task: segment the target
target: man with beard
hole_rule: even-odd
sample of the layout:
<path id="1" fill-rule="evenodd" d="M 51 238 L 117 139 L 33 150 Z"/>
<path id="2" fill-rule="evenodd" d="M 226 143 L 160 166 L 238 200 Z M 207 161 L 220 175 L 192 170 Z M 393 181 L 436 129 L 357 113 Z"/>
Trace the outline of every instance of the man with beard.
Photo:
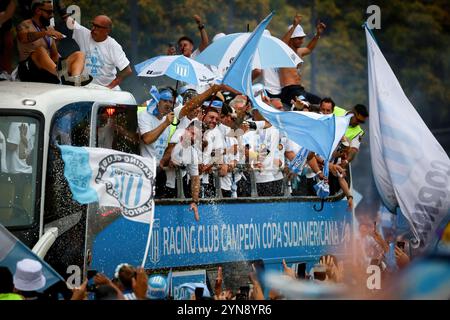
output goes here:
<path id="1" fill-rule="evenodd" d="M 85 55 L 79 51 L 75 52 L 68 56 L 65 61 L 60 61 L 58 51 L 56 45 L 56 41 L 64 38 L 64 35 L 50 27 L 50 20 L 53 16 L 53 6 L 52 1 L 44 0 L 33 0 L 31 7 L 32 11 L 32 18 L 24 21 L 17 27 L 18 47 L 20 63 L 18 72 L 20 80 L 30 82 L 60 83 L 60 76 L 62 84 L 69 84 L 77 86 L 88 84 L 92 79 L 82 74 L 84 67 Z M 58 72 L 58 63 L 60 66 L 65 65 L 66 72 Z"/>

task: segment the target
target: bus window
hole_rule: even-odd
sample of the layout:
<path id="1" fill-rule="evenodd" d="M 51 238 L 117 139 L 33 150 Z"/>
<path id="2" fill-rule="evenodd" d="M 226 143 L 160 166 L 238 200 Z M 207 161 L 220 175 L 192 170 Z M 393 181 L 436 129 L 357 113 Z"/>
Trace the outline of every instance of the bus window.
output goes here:
<path id="1" fill-rule="evenodd" d="M 40 127 L 40 123 L 37 119 L 27 116 L 0 116 L 0 223 L 7 227 L 25 227 L 33 225 L 36 220 L 36 212 L 35 207 L 38 184 L 36 180 L 38 168 L 39 141 L 37 133 Z"/>
<path id="2" fill-rule="evenodd" d="M 134 154 L 139 154 L 139 138 L 137 132 L 137 118 L 136 113 L 137 107 L 135 106 L 113 105 L 115 106 L 102 106 L 98 109 L 97 116 L 97 126 L 96 147 L 107 148 Z"/>
<path id="3" fill-rule="evenodd" d="M 68 216 L 74 213 L 83 211 L 83 206 L 72 199 L 70 189 L 64 176 L 64 164 L 59 149 L 56 145 L 60 144 L 76 146 L 89 146 L 89 136 L 91 109 L 93 102 L 77 102 L 64 107 L 55 114 L 52 121 L 50 131 L 50 138 L 46 184 L 46 190 L 45 209 L 46 215 L 43 222 L 48 223 L 54 220 Z"/>
<path id="4" fill-rule="evenodd" d="M 50 144 L 56 146 L 56 144 L 78 146 L 89 146 L 89 130 L 92 102 L 77 102 L 66 106 L 60 110 L 54 115 L 51 126 L 51 135 Z"/>

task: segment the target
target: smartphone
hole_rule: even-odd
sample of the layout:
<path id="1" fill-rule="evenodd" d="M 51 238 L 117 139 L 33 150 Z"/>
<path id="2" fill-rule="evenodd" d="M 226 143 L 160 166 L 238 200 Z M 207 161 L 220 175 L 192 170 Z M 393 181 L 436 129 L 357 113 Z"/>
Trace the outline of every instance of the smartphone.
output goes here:
<path id="1" fill-rule="evenodd" d="M 196 300 L 201 300 L 203 299 L 204 289 L 203 287 L 196 287 L 195 290 L 195 296 Z"/>
<path id="2" fill-rule="evenodd" d="M 397 241 L 397 246 L 404 251 L 405 249 L 405 242 L 403 241 Z"/>
<path id="3" fill-rule="evenodd" d="M 236 293 L 236 300 L 248 300 L 249 293 L 250 287 L 248 286 L 241 286 L 237 295 Z"/>
<path id="4" fill-rule="evenodd" d="M 297 278 L 300 279 L 305 279 L 306 277 L 306 263 L 298 263 L 297 266 Z"/>
<path id="5" fill-rule="evenodd" d="M 88 270 L 87 273 L 87 279 L 90 280 L 99 272 L 96 270 Z"/>

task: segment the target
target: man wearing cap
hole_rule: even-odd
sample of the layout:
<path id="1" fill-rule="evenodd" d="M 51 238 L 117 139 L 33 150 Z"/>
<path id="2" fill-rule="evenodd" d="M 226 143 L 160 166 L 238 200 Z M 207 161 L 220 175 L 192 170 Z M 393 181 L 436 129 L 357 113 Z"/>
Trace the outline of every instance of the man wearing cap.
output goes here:
<path id="1" fill-rule="evenodd" d="M 107 15 L 101 15 L 94 18 L 91 24 L 91 31 L 83 26 L 70 17 L 66 18 L 69 28 L 73 29 L 73 38 L 80 47 L 80 50 L 86 54 L 86 68 L 93 77 L 93 83 L 115 90 L 120 90 L 120 85 L 123 80 L 132 74 L 130 63 L 125 54 L 121 46 L 116 40 L 109 36 L 112 30 L 112 21 Z"/>
<path id="2" fill-rule="evenodd" d="M 296 102 L 296 97 L 303 95 L 310 103 L 317 104 L 320 102 L 320 98 L 310 93 L 306 92 L 304 88 L 301 84 L 301 77 L 298 68 L 279 68 L 280 82 L 282 87 L 281 96 L 282 102 L 288 105 L 291 105 L 292 101 Z M 316 27 L 316 34 L 306 47 L 301 47 L 306 36 L 300 24 L 301 20 L 301 16 L 297 14 L 294 18 L 293 25 L 290 26 L 289 29 L 282 39 L 293 50 L 302 58 L 307 55 L 311 54 L 316 46 L 321 35 L 327 26 L 323 23 L 319 22 Z"/>
<path id="3" fill-rule="evenodd" d="M 77 51 L 68 56 L 64 61 L 60 61 L 56 43 L 56 41 L 64 38 L 64 35 L 50 27 L 50 21 L 53 17 L 53 6 L 52 1 L 44 0 L 33 0 L 31 5 L 32 13 L 32 18 L 24 21 L 17 26 L 17 31 L 19 58 L 18 74 L 21 81 L 53 83 L 60 84 L 60 75 L 62 84 L 70 84 L 78 86 L 88 84 L 91 80 L 88 76 L 82 75 L 84 68 L 84 61 L 85 57 L 82 52 Z M 67 74 L 58 74 L 57 63 L 66 65 L 65 70 L 59 72 Z"/>

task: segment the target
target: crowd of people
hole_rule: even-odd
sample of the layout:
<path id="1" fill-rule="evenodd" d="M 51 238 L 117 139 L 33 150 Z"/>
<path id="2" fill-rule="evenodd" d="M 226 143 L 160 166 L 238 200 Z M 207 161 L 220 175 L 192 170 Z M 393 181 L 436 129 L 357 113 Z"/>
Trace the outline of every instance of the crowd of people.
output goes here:
<path id="1" fill-rule="evenodd" d="M 288 263 L 283 259 L 278 272 L 267 271 L 261 259 L 250 264 L 251 269 L 247 278 L 241 277 L 241 283 L 228 279 L 221 265 L 208 273 L 215 275 L 215 279 L 207 277 L 205 282 L 190 282 L 174 285 L 172 270 L 158 273 L 125 263 L 118 265 L 112 278 L 96 271 L 88 271 L 86 280 L 79 286 L 70 288 L 61 282 L 47 288 L 42 263 L 33 259 L 24 259 L 17 262 L 14 276 L 7 267 L 0 267 L 0 300 L 154 300 L 275 300 L 298 299 L 322 299 L 401 298 L 403 293 L 392 289 L 401 287 L 400 277 L 410 265 L 409 248 L 403 245 L 408 241 L 397 241 L 393 249 L 377 229 L 374 224 L 366 221 L 360 223 L 358 241 L 351 257 L 344 255 L 338 257 L 332 254 L 323 255 L 314 263 Z M 370 285 L 371 272 L 367 272 L 371 266 L 379 269 L 379 279 Z"/>
<path id="2" fill-rule="evenodd" d="M 330 97 L 320 97 L 305 90 L 302 85 L 300 64 L 297 68 L 253 69 L 253 94 L 262 98 L 263 102 L 277 110 L 314 112 L 326 115 L 333 114 L 339 116 L 352 115 L 349 128 L 335 152 L 329 166 L 331 173 L 330 178 L 323 175 L 324 160 L 318 155 L 303 148 L 273 126 L 254 108 L 248 97 L 223 84 L 213 84 L 209 87 L 186 85 L 176 90 L 170 87 L 150 90 L 151 98 L 143 104 L 144 110 L 138 113 L 139 133 L 141 137 L 141 152 L 142 156 L 153 155 L 159 164 L 156 182 L 156 198 L 175 198 L 183 188 L 183 194 L 193 199 L 191 206 L 195 213 L 195 219 L 199 219 L 197 208 L 199 198 L 222 198 L 260 196 L 276 197 L 286 195 L 317 196 L 315 185 L 324 180 L 329 181 L 331 195 L 342 189 L 348 201 L 349 208 L 353 207 L 353 197 L 349 189 L 347 175 L 349 164 L 358 152 L 364 132 L 360 126 L 369 116 L 367 108 L 359 103 L 349 110 L 338 107 Z M 322 22 L 318 23 L 315 35 L 306 47 L 301 47 L 306 36 L 300 24 L 301 16 L 297 14 L 282 40 L 301 58 L 313 51 L 326 27 Z M 196 19 L 203 43 L 194 51 L 194 42 L 184 35 L 178 42 L 179 53 L 192 58 L 207 47 L 209 42 L 203 21 L 196 15 Z M 183 178 L 183 185 L 175 183 L 177 170 Z M 219 79 L 223 74 L 216 68 L 210 67 Z M 175 54 L 176 50 L 171 46 L 166 54 Z M 220 39 L 225 34 L 217 34 L 212 40 Z"/>
<path id="3" fill-rule="evenodd" d="M 195 219 L 199 221 L 198 204 L 200 198 L 218 198 L 295 195 L 316 196 L 315 185 L 323 180 L 330 183 L 330 196 L 342 189 L 348 201 L 349 208 L 353 207 L 353 197 L 349 189 L 347 176 L 349 165 L 358 151 L 364 131 L 360 126 L 369 116 L 365 106 L 357 104 L 350 111 L 337 106 L 332 99 L 306 91 L 302 84 L 301 72 L 302 63 L 295 68 L 254 69 L 252 75 L 254 81 L 253 94 L 261 97 L 266 104 L 278 110 L 287 111 L 293 110 L 341 116 L 352 114 L 349 128 L 335 152 L 329 166 L 331 174 L 328 178 L 323 175 L 324 159 L 313 152 L 307 151 L 269 123 L 252 105 L 248 97 L 224 85 L 212 83 L 208 86 L 181 85 L 177 90 L 170 87 L 150 89 L 150 98 L 138 114 L 140 152 L 142 156 L 153 156 L 158 162 L 155 198 L 174 198 L 180 195 L 181 188 L 186 197 L 192 198 L 191 208 L 195 214 Z M 19 61 L 16 71 L 11 73 L 11 63 L 2 68 L 7 77 L 22 81 L 58 83 L 80 86 L 91 83 L 119 91 L 122 80 L 132 74 L 130 63 L 120 45 L 109 35 L 114 24 L 109 17 L 102 15 L 93 18 L 90 30 L 78 23 L 68 14 L 60 1 L 33 0 L 29 3 L 30 17 L 16 26 Z M 297 13 L 282 40 L 301 58 L 313 53 L 327 26 L 320 21 L 317 25 L 315 34 L 307 46 L 303 47 L 306 35 L 300 24 L 302 17 Z M 199 15 L 194 15 L 200 33 L 201 43 L 194 51 L 194 41 L 188 36 L 179 37 L 177 49 L 171 45 L 165 54 L 180 54 L 193 59 L 210 44 L 205 25 Z M 1 27 L 9 29 L 15 9 L 15 0 L 1 1 L 2 19 L 10 21 Z M 54 16 L 54 4 L 62 22 L 55 27 L 50 27 L 50 21 Z M 209 66 L 219 79 L 223 74 L 216 68 Z M 9 39 L 9 32 L 1 34 L 3 42 Z M 213 38 L 214 42 L 225 34 L 218 34 Z M 182 177 L 183 183 L 177 183 L 177 175 Z"/>

